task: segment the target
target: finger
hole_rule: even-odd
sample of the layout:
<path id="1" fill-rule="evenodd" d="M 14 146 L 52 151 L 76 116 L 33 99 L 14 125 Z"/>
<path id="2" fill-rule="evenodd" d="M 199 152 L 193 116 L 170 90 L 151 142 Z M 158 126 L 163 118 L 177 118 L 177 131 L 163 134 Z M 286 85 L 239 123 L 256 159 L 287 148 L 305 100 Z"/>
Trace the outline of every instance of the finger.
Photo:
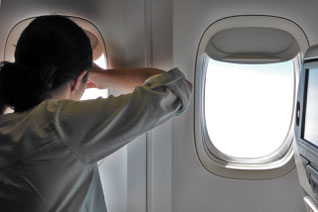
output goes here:
<path id="1" fill-rule="evenodd" d="M 96 84 L 90 81 L 89 80 L 86 84 L 86 88 L 95 88 L 98 86 Z"/>
<path id="2" fill-rule="evenodd" d="M 191 93 L 192 91 L 193 86 L 192 83 L 187 80 L 186 81 L 189 86 Z"/>
<path id="3" fill-rule="evenodd" d="M 102 86 L 100 86 L 91 81 L 88 81 L 86 85 L 86 88 L 93 88 L 102 89 L 106 89 Z"/>

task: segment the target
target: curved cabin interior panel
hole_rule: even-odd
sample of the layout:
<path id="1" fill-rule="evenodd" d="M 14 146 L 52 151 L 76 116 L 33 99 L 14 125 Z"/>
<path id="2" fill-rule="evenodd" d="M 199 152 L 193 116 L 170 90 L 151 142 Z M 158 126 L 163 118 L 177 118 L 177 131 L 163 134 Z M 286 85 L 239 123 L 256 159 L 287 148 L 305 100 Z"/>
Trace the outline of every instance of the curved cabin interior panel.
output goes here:
<path id="1" fill-rule="evenodd" d="M 19 36 L 32 20 L 43 15 L 62 15 L 71 19 L 83 29 L 90 40 L 93 53 L 93 62 L 106 71 L 118 69 L 124 70 L 149 67 L 169 71 L 177 66 L 193 85 L 190 106 L 184 113 L 140 135 L 114 153 L 98 161 L 98 170 L 107 211 L 114 212 L 227 212 L 305 212 L 318 211 L 318 121 L 318 109 L 317 105 L 318 79 L 316 75 L 318 68 L 318 34 L 317 15 L 318 1 L 236 0 L 93 0 L 54 0 L 2 0 L 0 8 L 0 61 L 15 61 L 14 54 Z M 87 88 L 84 99 L 106 98 L 128 93 L 111 88 L 97 89 Z"/>

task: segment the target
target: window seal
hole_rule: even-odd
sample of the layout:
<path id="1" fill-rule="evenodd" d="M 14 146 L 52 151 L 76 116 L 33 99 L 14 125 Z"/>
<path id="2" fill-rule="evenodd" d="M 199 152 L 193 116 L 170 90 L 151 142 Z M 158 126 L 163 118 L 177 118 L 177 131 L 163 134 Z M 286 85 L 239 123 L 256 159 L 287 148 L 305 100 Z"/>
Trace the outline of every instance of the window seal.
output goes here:
<path id="1" fill-rule="evenodd" d="M 215 148 L 209 138 L 205 122 L 204 106 L 205 86 L 205 80 L 208 61 L 208 57 L 205 52 L 205 48 L 209 40 L 218 29 L 212 29 L 214 24 L 210 25 L 201 38 L 197 54 L 195 81 L 195 95 L 194 93 L 195 103 L 194 118 L 195 122 L 194 126 L 195 136 L 195 145 L 198 157 L 202 165 L 209 171 L 217 175 L 225 177 L 243 179 L 265 179 L 278 177 L 289 173 L 295 166 L 293 158 L 293 135 L 294 111 L 291 115 L 291 119 L 288 132 L 283 143 L 278 149 L 278 150 L 267 156 L 263 157 L 250 159 L 246 158 L 238 158 L 227 156 Z M 277 27 L 288 25 L 285 30 L 294 36 L 297 35 L 297 41 L 301 52 L 292 60 L 293 66 L 294 82 L 293 111 L 295 107 L 298 77 L 300 68 L 300 62 L 306 50 L 309 46 L 308 41 L 306 36 L 300 27 L 294 23 L 288 20 L 276 17 L 267 16 L 242 16 L 243 19 L 249 18 L 255 21 L 255 17 L 260 18 L 264 24 L 266 19 L 270 19 L 271 27 L 275 26 L 272 21 L 277 21 Z M 225 21 L 225 24 L 230 22 L 231 17 Z M 222 24 L 218 23 L 220 28 Z M 290 29 L 297 30 L 294 32 Z M 237 20 L 239 17 L 235 17 Z"/>

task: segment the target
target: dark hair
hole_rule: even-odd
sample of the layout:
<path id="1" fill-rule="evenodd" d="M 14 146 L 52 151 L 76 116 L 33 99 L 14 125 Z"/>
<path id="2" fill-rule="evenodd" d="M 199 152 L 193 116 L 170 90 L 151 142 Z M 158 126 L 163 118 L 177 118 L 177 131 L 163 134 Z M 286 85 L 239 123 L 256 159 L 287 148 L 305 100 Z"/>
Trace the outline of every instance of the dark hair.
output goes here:
<path id="1" fill-rule="evenodd" d="M 46 99 L 50 98 L 52 93 L 62 88 L 69 82 L 79 76 L 83 69 L 89 71 L 92 65 L 92 51 L 88 37 L 80 27 L 68 18 L 57 15 L 51 16 L 42 16 L 33 20 L 23 32 L 20 37 L 16 47 L 14 63 L 2 62 L 0 68 L 0 113 L 2 114 L 6 106 L 13 108 L 17 112 L 25 111 L 37 105 Z"/>

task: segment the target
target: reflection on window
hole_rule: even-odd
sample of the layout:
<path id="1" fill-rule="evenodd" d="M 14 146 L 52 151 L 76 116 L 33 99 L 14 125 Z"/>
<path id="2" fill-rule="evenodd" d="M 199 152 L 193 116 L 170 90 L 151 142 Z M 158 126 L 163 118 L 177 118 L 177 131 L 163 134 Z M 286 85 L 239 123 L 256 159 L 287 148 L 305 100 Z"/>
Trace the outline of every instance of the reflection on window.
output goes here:
<path id="1" fill-rule="evenodd" d="M 106 98 L 108 97 L 108 89 L 102 89 L 92 88 L 88 88 L 90 89 L 86 89 L 81 99 L 82 100 L 95 99 L 99 97 Z M 107 62 L 104 54 L 102 54 L 98 59 L 94 61 L 95 64 L 104 69 L 108 68 L 107 67 Z"/>
<path id="2" fill-rule="evenodd" d="M 270 64 L 239 64 L 219 62 L 211 59 L 209 59 L 206 76 L 205 93 L 205 115 L 207 130 L 211 141 L 216 148 L 223 153 L 232 157 L 249 158 L 253 158 L 262 157 L 272 153 L 282 145 L 288 132 L 292 114 L 294 82 L 292 61 Z"/>

